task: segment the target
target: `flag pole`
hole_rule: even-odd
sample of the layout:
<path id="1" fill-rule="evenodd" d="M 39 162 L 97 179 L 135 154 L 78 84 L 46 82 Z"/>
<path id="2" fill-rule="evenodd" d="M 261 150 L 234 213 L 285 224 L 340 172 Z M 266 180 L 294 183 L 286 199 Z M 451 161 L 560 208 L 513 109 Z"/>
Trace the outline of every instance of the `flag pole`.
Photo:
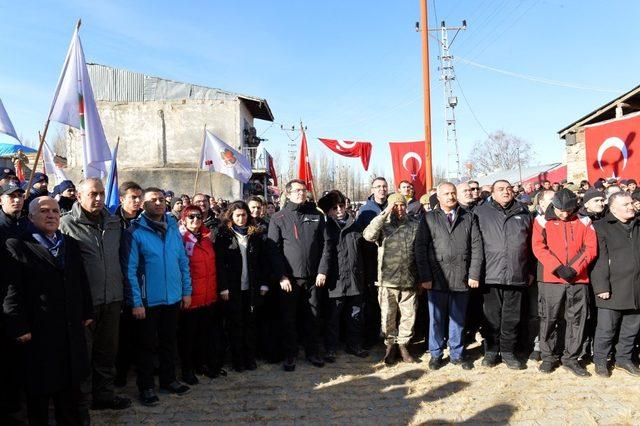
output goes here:
<path id="1" fill-rule="evenodd" d="M 113 176 L 112 176 L 114 172 L 115 171 L 113 167 L 111 167 L 111 171 L 107 181 L 108 184 L 107 193 L 105 200 L 110 200 L 112 191 L 113 183 Z M 118 136 L 115 148 L 114 148 L 113 152 L 117 153 L 119 145 L 120 140 L 120 136 Z M 112 162 L 116 161 L 116 158 L 112 158 Z"/>
<path id="2" fill-rule="evenodd" d="M 39 160 L 42 153 L 43 145 L 48 129 L 50 122 L 47 118 L 44 129 L 43 133 L 38 132 L 39 138 L 39 144 L 31 174 L 30 175 L 27 186 L 25 190 L 24 197 L 26 200 L 29 196 L 29 192 L 32 186 L 33 182 L 34 175 L 36 172 Z"/>
<path id="3" fill-rule="evenodd" d="M 197 164 L 196 171 L 196 175 L 195 179 L 193 195 L 197 194 L 197 187 L 201 165 L 204 149 L 206 138 L 206 124 L 205 122 L 203 133 L 203 139 L 201 149 L 200 157 Z"/>

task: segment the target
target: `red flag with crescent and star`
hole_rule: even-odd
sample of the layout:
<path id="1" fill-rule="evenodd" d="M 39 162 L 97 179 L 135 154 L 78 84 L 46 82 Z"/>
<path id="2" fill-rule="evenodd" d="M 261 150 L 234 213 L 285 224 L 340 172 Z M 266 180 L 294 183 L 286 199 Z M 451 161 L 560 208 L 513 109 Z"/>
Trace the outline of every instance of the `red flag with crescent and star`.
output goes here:
<path id="1" fill-rule="evenodd" d="M 309 163 L 308 151 L 306 135 L 303 128 L 302 131 L 302 139 L 299 158 L 298 173 L 298 178 L 306 183 L 307 190 L 312 191 L 315 197 L 313 178 L 310 162 Z"/>
<path id="2" fill-rule="evenodd" d="M 588 179 L 592 183 L 599 178 L 610 179 L 608 178 L 636 179 L 640 178 L 640 153 L 636 153 L 640 148 L 640 112 L 618 119 L 610 120 L 585 127 L 585 145 Z"/>
<path id="3" fill-rule="evenodd" d="M 425 145 L 424 141 L 417 141 L 415 142 L 389 142 L 394 175 L 394 182 L 397 186 L 403 180 L 409 181 L 413 184 L 415 192 L 415 197 L 419 198 L 426 193 L 425 152 Z"/>
<path id="4" fill-rule="evenodd" d="M 322 143 L 334 152 L 345 157 L 358 157 L 360 158 L 365 171 L 369 170 L 368 169 L 372 149 L 372 145 L 370 142 L 337 140 L 334 139 L 318 138 Z"/>

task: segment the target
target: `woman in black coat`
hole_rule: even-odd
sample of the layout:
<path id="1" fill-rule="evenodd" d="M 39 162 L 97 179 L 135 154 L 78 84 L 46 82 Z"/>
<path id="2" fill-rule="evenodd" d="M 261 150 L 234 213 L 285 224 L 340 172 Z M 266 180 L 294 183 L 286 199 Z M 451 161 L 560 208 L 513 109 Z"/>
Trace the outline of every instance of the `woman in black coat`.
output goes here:
<path id="1" fill-rule="evenodd" d="M 256 226 L 246 203 L 237 200 L 231 204 L 223 216 L 222 223 L 218 229 L 215 241 L 216 259 L 218 279 L 218 291 L 226 306 L 226 317 L 232 353 L 233 368 L 239 372 L 256 369 L 255 354 L 257 338 L 255 308 L 262 304 L 262 299 L 268 290 L 267 278 L 262 265 L 265 260 L 264 240 L 261 236 L 261 229 Z"/>
<path id="2" fill-rule="evenodd" d="M 23 369 L 27 394 L 28 415 L 30 424 L 47 424 L 49 401 L 53 399 L 57 424 L 80 424 L 82 420 L 78 408 L 79 387 L 90 371 L 89 359 L 85 337 L 85 327 L 91 322 L 93 311 L 91 295 L 77 244 L 56 230 L 54 243 L 30 224 L 22 239 L 8 239 L 6 245 L 8 255 L 5 278 L 8 282 L 8 289 L 4 304 L 8 335 L 23 344 L 25 355 Z"/>

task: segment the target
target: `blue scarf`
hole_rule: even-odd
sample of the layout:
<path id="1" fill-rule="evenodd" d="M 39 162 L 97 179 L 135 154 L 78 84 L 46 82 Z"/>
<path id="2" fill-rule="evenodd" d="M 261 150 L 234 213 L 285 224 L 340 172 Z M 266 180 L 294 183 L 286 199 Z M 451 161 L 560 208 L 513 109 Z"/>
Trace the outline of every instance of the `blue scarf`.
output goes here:
<path id="1" fill-rule="evenodd" d="M 248 231 L 248 226 L 242 227 L 236 226 L 238 225 L 233 224 L 232 227 L 235 232 L 241 235 L 247 235 Z"/>
<path id="2" fill-rule="evenodd" d="M 64 268 L 64 235 L 58 230 L 56 231 L 53 239 L 47 236 L 40 230 L 35 227 L 30 221 L 28 224 L 28 231 L 39 244 L 46 248 L 55 260 L 56 264 L 60 269 Z"/>

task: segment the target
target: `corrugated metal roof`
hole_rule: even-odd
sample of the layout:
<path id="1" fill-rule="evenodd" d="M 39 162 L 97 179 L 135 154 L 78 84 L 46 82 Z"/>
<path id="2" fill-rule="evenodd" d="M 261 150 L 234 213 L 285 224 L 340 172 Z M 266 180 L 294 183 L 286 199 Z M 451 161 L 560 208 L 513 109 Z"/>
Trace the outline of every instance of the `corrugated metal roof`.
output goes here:
<path id="1" fill-rule="evenodd" d="M 99 101 L 116 102 L 138 102 L 187 99 L 198 100 L 217 100 L 231 97 L 241 99 L 255 118 L 271 121 L 275 120 L 266 100 L 222 90 L 150 76 L 140 73 L 98 64 L 88 63 L 88 67 L 95 99 Z"/>

